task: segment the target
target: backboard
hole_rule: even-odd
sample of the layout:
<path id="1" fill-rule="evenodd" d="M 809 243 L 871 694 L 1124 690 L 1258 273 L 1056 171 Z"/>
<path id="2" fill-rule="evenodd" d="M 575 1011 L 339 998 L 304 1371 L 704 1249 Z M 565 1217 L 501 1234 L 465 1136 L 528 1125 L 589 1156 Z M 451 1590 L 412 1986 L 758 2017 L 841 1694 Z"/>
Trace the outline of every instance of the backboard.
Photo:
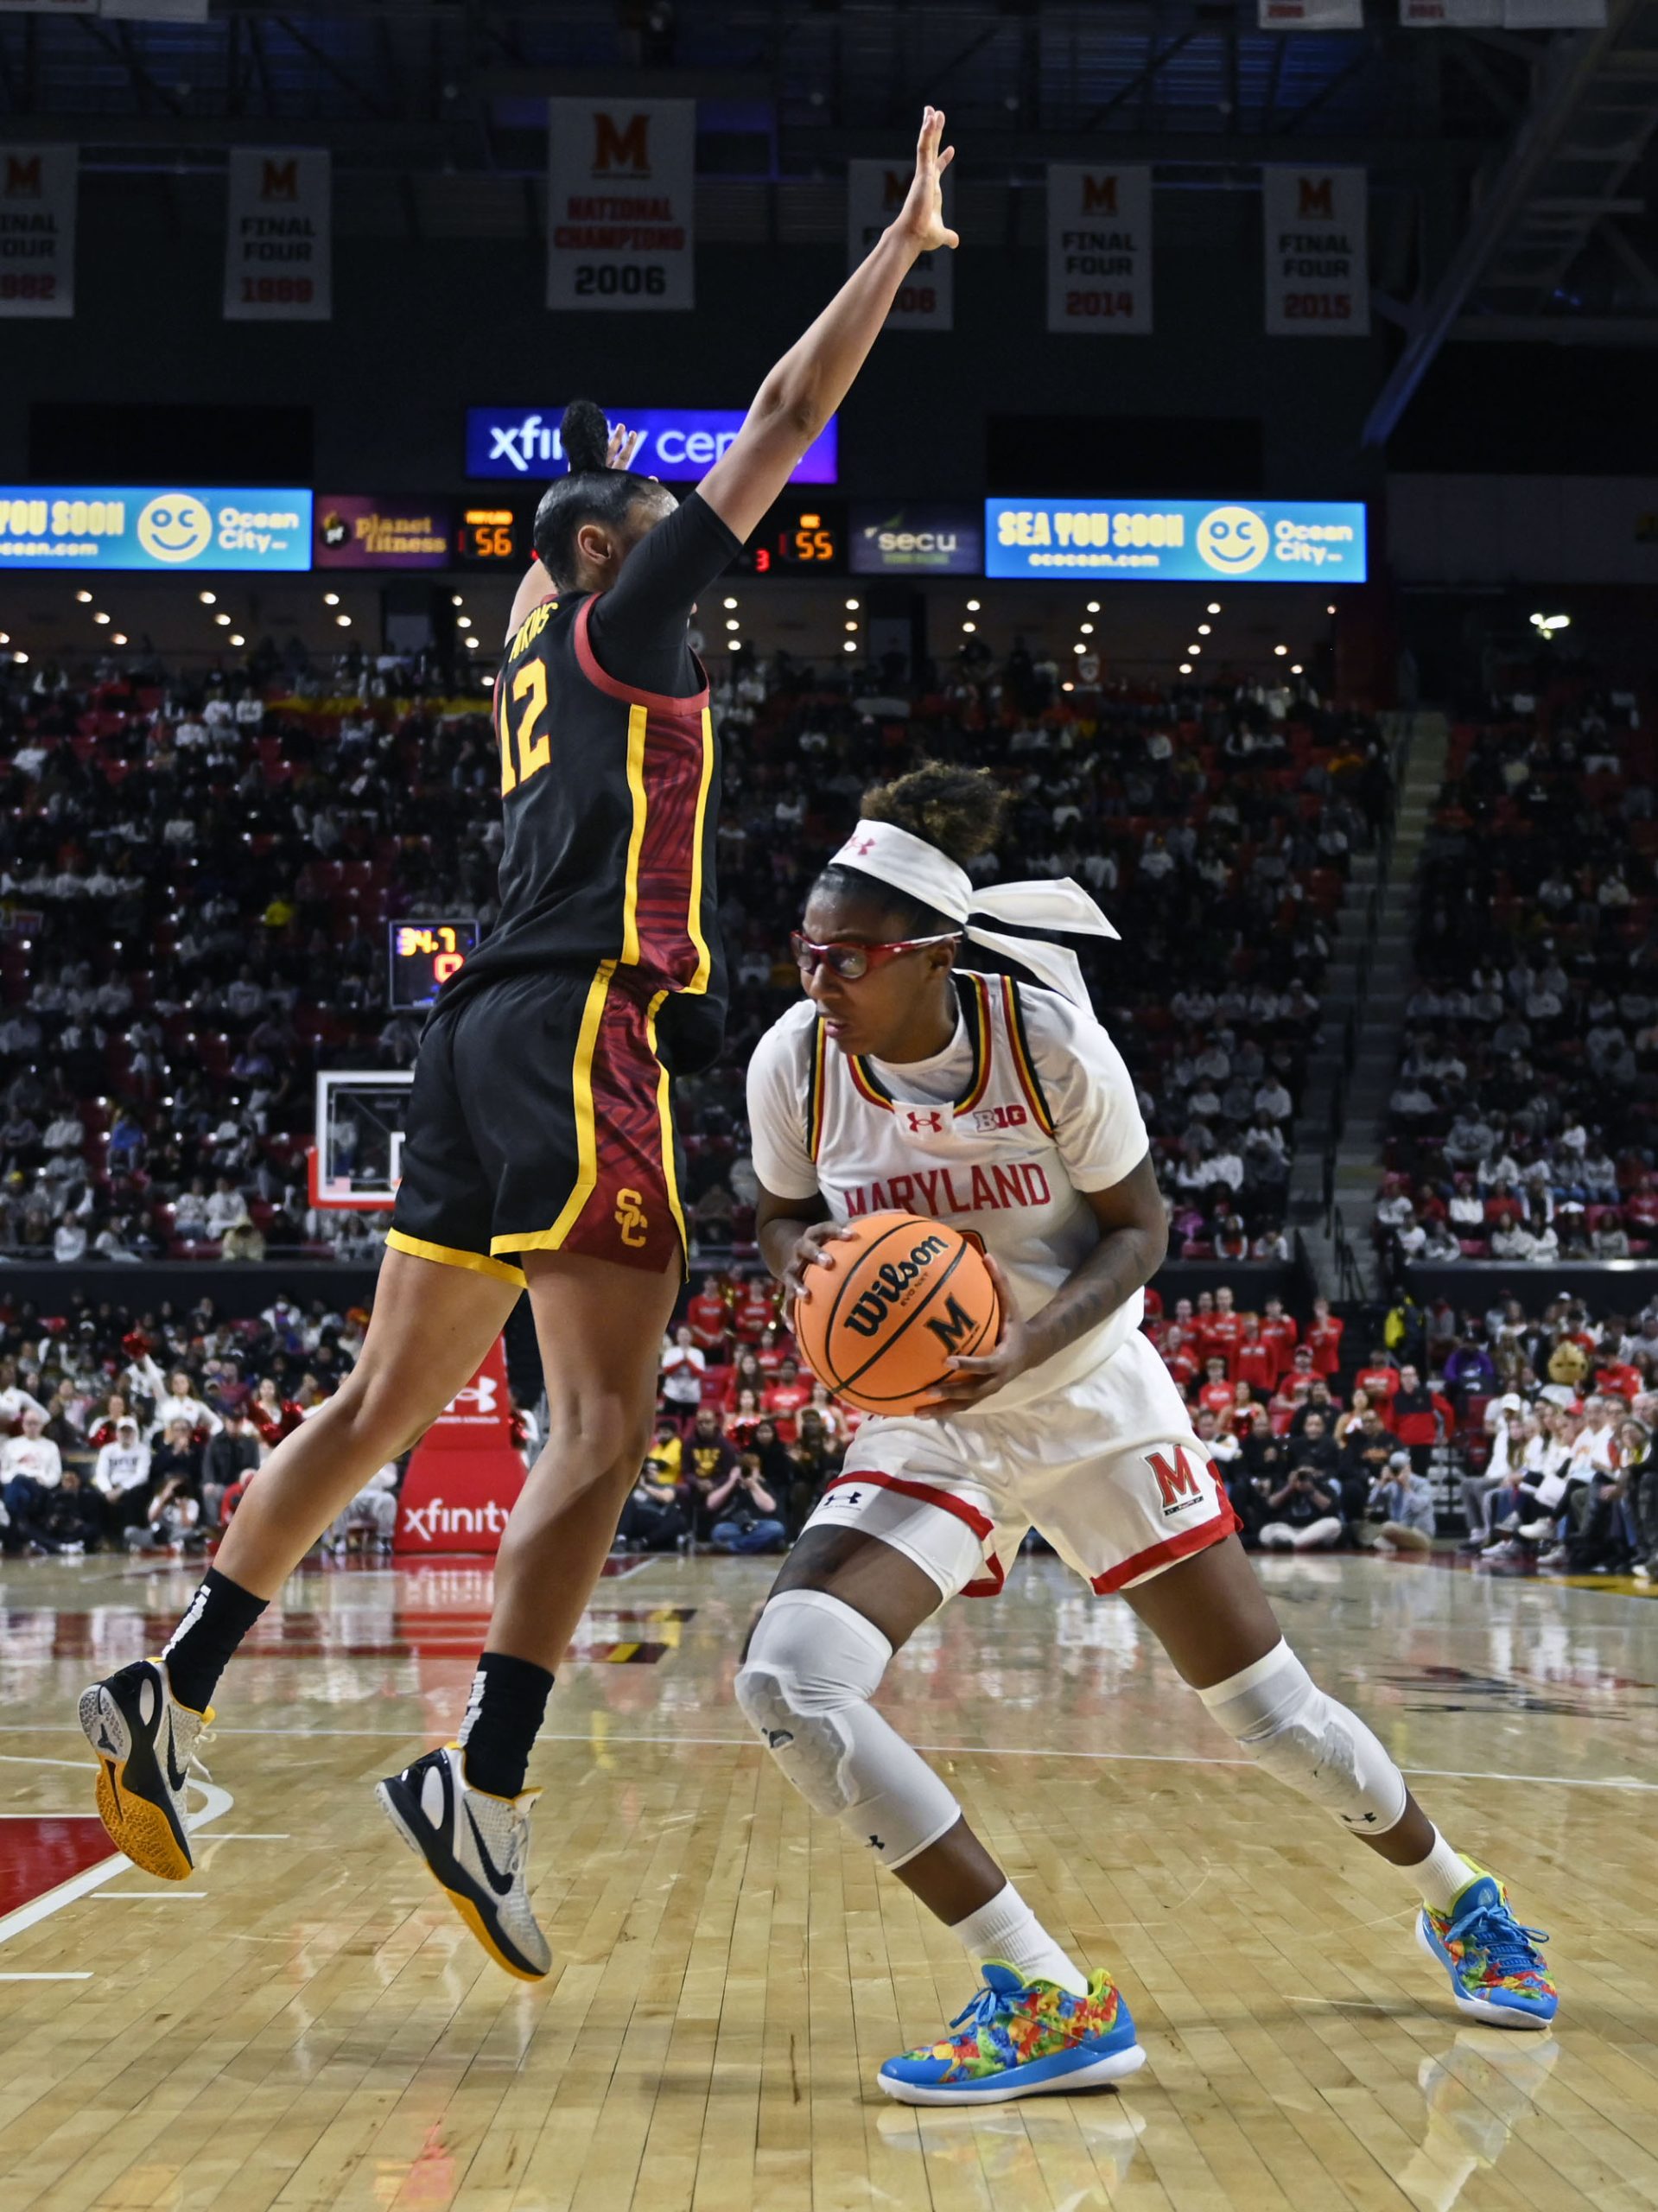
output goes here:
<path id="1" fill-rule="evenodd" d="M 384 1209 L 392 1205 L 400 1176 L 403 1129 L 413 1071 L 327 1071 L 316 1075 L 315 1143 L 308 1158 L 311 1202 L 316 1207 Z"/>

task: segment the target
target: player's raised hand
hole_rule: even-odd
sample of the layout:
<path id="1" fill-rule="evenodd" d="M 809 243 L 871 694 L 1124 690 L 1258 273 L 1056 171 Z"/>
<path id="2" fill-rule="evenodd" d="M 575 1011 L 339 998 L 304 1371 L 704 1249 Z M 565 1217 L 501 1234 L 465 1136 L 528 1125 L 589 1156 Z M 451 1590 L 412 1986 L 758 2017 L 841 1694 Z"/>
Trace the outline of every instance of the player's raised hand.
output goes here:
<path id="1" fill-rule="evenodd" d="M 612 469 L 628 470 L 631 467 L 645 435 L 642 430 L 630 433 L 624 423 L 617 423 L 611 428 L 607 453 L 607 467 Z"/>
<path id="2" fill-rule="evenodd" d="M 958 233 L 944 225 L 942 201 L 942 175 L 954 159 L 955 149 L 941 145 L 946 118 L 943 111 L 930 106 L 924 109 L 917 149 L 915 173 L 906 198 L 894 226 L 905 235 L 917 254 L 943 248 L 955 249 L 959 244 Z"/>

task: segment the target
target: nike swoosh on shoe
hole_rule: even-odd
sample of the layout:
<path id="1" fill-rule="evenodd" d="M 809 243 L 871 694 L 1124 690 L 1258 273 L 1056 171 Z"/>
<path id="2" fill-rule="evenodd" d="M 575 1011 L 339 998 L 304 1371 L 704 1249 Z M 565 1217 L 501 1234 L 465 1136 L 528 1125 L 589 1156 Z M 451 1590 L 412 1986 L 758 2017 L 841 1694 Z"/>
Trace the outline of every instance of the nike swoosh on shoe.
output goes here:
<path id="1" fill-rule="evenodd" d="M 470 1808 L 466 1807 L 467 1821 L 484 1872 L 492 1889 L 498 1897 L 504 1898 L 511 1894 L 513 1885 L 513 1878 L 510 1874 L 503 1878 L 494 1864 Z"/>

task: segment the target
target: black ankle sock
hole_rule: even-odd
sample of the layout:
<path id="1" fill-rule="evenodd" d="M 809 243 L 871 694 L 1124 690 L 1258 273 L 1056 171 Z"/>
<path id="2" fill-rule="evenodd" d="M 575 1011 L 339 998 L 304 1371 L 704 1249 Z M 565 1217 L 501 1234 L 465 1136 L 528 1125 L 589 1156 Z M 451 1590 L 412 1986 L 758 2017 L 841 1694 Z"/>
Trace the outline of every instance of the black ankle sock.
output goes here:
<path id="1" fill-rule="evenodd" d="M 541 1725 L 554 1676 L 548 1669 L 516 1657 L 486 1651 L 481 1656 L 458 1738 L 462 1751 L 465 1777 L 468 1785 L 502 1798 L 516 1798 L 524 1789 L 528 1758 Z"/>
<path id="2" fill-rule="evenodd" d="M 252 1594 L 211 1567 L 163 1652 L 173 1694 L 181 1705 L 196 1711 L 206 1710 L 222 1672 L 269 1602 Z"/>

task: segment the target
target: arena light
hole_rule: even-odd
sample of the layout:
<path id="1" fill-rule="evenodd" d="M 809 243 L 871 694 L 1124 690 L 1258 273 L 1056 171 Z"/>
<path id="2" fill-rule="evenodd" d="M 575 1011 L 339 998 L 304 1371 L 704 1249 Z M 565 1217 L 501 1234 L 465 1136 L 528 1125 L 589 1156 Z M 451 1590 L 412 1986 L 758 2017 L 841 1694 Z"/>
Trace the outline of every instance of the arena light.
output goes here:
<path id="1" fill-rule="evenodd" d="M 845 622 L 844 626 L 848 632 L 855 632 L 859 626 L 855 619 L 849 619 Z"/>
<path id="2" fill-rule="evenodd" d="M 844 603 L 848 613 L 858 613 L 861 609 L 861 601 L 856 597 L 848 597 Z"/>
<path id="3" fill-rule="evenodd" d="M 474 651 L 478 649 L 480 643 L 479 639 L 474 635 L 468 635 L 464 641 L 467 648 Z"/>
<path id="4" fill-rule="evenodd" d="M 1090 622 L 1085 621 L 1079 625 L 1080 633 L 1083 636 L 1092 636 L 1095 626 Z"/>
<path id="5" fill-rule="evenodd" d="M 451 602 L 453 607 L 457 609 L 461 608 L 464 604 L 464 596 L 457 593 L 452 595 Z"/>
<path id="6" fill-rule="evenodd" d="M 1206 637 L 1211 634 L 1212 626 L 1206 622 L 1197 626 L 1197 636 L 1202 637 Z"/>
<path id="7" fill-rule="evenodd" d="M 1073 645 L 1073 653 L 1077 656 L 1085 655 L 1088 650 L 1086 643 L 1083 641 L 1079 641 Z"/>
<path id="8" fill-rule="evenodd" d="M 1290 672 L 1299 677 L 1304 673 L 1303 664 L 1292 664 Z"/>
<path id="9" fill-rule="evenodd" d="M 1189 676 L 1193 672 L 1191 664 L 1189 661 L 1180 664 L 1178 672 L 1183 675 Z"/>
<path id="10" fill-rule="evenodd" d="M 1337 604 L 1329 602 L 1326 607 L 1326 613 L 1333 617 L 1337 612 Z"/>
<path id="11" fill-rule="evenodd" d="M 100 610 L 95 612 L 92 618 L 95 623 L 100 626 L 108 626 L 112 618 L 105 612 Z"/>
<path id="12" fill-rule="evenodd" d="M 335 617 L 337 626 L 343 628 L 351 626 L 352 618 L 347 614 L 341 613 Z"/>
<path id="13" fill-rule="evenodd" d="M 981 609 L 981 601 L 976 599 L 970 599 L 966 601 L 966 611 L 970 614 L 976 614 Z"/>
<path id="14" fill-rule="evenodd" d="M 246 644 L 246 638 L 243 633 L 232 632 L 230 636 L 228 642 L 234 647 L 244 647 Z"/>
<path id="15" fill-rule="evenodd" d="M 323 594 L 323 602 L 326 607 L 337 607 L 340 604 L 340 594 L 332 591 Z"/>
<path id="16" fill-rule="evenodd" d="M 76 592 L 75 596 L 77 602 L 82 604 L 91 604 L 94 594 L 89 590 L 83 588 Z"/>
<path id="17" fill-rule="evenodd" d="M 18 664 L 28 664 L 29 658 L 29 653 L 23 650 L 15 651 L 12 657 L 15 663 Z"/>
<path id="18" fill-rule="evenodd" d="M 728 632 L 739 631 L 740 626 L 739 618 L 734 617 L 727 619 L 725 626 Z"/>
<path id="19" fill-rule="evenodd" d="M 227 628 L 230 625 L 232 618 L 227 613 L 221 611 L 215 614 L 214 618 L 215 625 Z"/>
<path id="20" fill-rule="evenodd" d="M 463 631 L 469 631 L 472 626 L 471 617 L 462 614 L 457 617 L 457 627 Z"/>
<path id="21" fill-rule="evenodd" d="M 1217 614 L 1222 611 L 1221 604 L 1217 602 L 1211 602 L 1207 604 L 1206 612 L 1212 616 Z"/>
<path id="22" fill-rule="evenodd" d="M 1076 686 L 1071 680 L 1064 680 L 1062 683 L 1061 688 L 1064 693 L 1073 693 Z"/>
<path id="23" fill-rule="evenodd" d="M 844 644 L 844 651 L 848 652 L 855 652 L 857 649 L 857 644 L 855 639 L 847 639 Z"/>
<path id="24" fill-rule="evenodd" d="M 1189 657 L 1195 658 L 1200 656 L 1203 650 L 1202 646 L 1196 644 L 1191 644 L 1185 650 Z"/>
<path id="25" fill-rule="evenodd" d="M 1572 618 L 1566 613 L 1547 614 L 1534 612 L 1528 618 L 1532 625 L 1546 639 L 1571 626 Z"/>
<path id="26" fill-rule="evenodd" d="M 124 646 L 129 643 L 127 633 L 117 632 L 112 634 L 111 641 L 114 645 Z"/>
<path id="27" fill-rule="evenodd" d="M 962 633 L 970 634 L 976 632 L 976 623 L 971 619 L 963 620 L 962 626 Z"/>
<path id="28" fill-rule="evenodd" d="M 9 645 L 10 642 L 10 633 L 0 631 L 0 646 Z"/>
<path id="29" fill-rule="evenodd" d="M 1274 649 L 1274 655 L 1280 657 L 1286 657 L 1289 648 L 1285 645 L 1280 643 L 1275 645 Z"/>
<path id="30" fill-rule="evenodd" d="M 216 594 L 210 590 L 201 590 L 198 594 L 200 604 L 210 607 L 216 604 Z"/>
<path id="31" fill-rule="evenodd" d="M 1101 602 L 1096 601 L 1089 601 L 1087 605 L 1087 612 L 1090 614 L 1097 614 L 1101 610 Z"/>
<path id="32" fill-rule="evenodd" d="M 723 601 L 723 606 L 727 612 L 734 610 L 738 607 L 739 602 L 738 599 L 733 595 L 727 595 Z"/>

